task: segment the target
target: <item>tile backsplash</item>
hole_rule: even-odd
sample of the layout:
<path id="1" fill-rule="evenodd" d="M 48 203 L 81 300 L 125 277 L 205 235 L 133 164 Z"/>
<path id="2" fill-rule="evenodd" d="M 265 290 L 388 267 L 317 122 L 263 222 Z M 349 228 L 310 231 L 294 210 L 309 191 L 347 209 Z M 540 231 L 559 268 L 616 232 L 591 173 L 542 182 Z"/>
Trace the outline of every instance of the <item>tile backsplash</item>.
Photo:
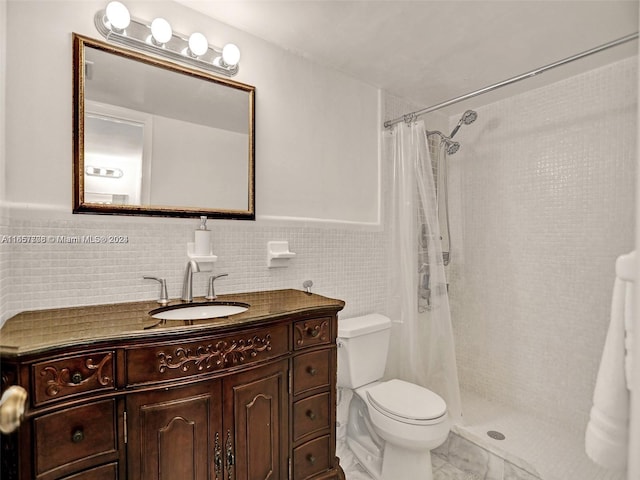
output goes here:
<path id="1" fill-rule="evenodd" d="M 141 279 L 144 274 L 166 278 L 171 299 L 180 297 L 188 241 L 193 241 L 193 233 L 200 221 L 195 219 L 136 218 L 57 214 L 52 216 L 14 214 L 2 224 L 5 241 L 0 252 L 3 315 L 5 319 L 19 311 L 48 308 L 154 299 L 158 294 L 158 283 Z M 349 316 L 384 309 L 384 249 L 385 237 L 382 229 L 370 227 L 278 223 L 274 222 L 211 221 L 213 252 L 219 257 L 213 272 L 230 274 L 216 282 L 217 294 L 268 289 L 294 288 L 301 289 L 305 280 L 313 280 L 313 292 L 347 301 L 344 314 Z M 288 240 L 295 257 L 287 268 L 266 268 L 267 244 L 269 240 Z M 194 295 L 205 295 L 209 273 L 203 272 L 194 275 Z M 93 242 L 102 242 L 104 237 L 113 237 L 118 243 L 86 243 L 89 236 Z M 33 243 L 20 243 L 20 236 L 35 236 Z"/>

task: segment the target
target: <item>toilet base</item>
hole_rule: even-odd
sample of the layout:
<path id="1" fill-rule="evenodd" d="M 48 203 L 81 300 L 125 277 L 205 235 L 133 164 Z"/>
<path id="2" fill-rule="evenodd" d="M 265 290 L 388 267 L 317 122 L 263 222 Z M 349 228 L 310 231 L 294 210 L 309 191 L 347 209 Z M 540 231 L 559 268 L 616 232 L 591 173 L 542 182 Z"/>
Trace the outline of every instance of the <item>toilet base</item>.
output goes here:
<path id="1" fill-rule="evenodd" d="M 360 464 L 374 480 L 397 480 L 401 479 L 422 480 L 433 480 L 431 457 L 431 451 L 421 452 L 408 450 L 405 448 L 392 445 L 387 442 L 384 447 L 384 454 L 379 456 L 377 450 L 369 439 L 363 438 L 356 439 L 347 437 L 347 444 Z"/>
<path id="2" fill-rule="evenodd" d="M 401 479 L 424 480 L 433 480 L 433 476 L 431 458 L 431 451 L 412 451 L 405 448 L 394 445 L 387 442 L 385 446 L 380 480 L 394 480 Z"/>
<path id="3" fill-rule="evenodd" d="M 347 445 L 360 464 L 374 480 L 381 480 L 382 464 L 382 456 L 377 456 L 374 449 L 369 449 L 370 445 L 366 447 L 357 440 L 347 437 Z M 358 440 L 366 440 L 361 438 Z"/>

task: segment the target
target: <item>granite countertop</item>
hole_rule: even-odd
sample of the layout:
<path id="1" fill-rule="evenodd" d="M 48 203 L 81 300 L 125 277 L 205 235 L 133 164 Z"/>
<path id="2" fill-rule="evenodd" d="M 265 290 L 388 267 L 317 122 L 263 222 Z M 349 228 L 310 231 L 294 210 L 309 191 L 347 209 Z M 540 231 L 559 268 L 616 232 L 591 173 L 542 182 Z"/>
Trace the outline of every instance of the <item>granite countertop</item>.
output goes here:
<path id="1" fill-rule="evenodd" d="M 60 347 L 88 344 L 98 341 L 118 340 L 123 338 L 140 337 L 153 338 L 164 335 L 173 335 L 181 331 L 187 333 L 252 323 L 276 318 L 280 316 L 325 308 L 340 310 L 345 306 L 343 301 L 292 289 L 219 295 L 215 302 L 237 302 L 249 304 L 247 311 L 228 317 L 192 321 L 176 320 L 160 321 L 149 316 L 150 311 L 161 307 L 156 301 L 149 301 L 64 308 L 22 312 L 8 319 L 0 331 L 0 354 L 7 356 L 21 356 Z M 194 298 L 193 304 L 208 302 L 203 298 Z M 172 300 L 169 305 L 181 305 L 181 300 Z"/>

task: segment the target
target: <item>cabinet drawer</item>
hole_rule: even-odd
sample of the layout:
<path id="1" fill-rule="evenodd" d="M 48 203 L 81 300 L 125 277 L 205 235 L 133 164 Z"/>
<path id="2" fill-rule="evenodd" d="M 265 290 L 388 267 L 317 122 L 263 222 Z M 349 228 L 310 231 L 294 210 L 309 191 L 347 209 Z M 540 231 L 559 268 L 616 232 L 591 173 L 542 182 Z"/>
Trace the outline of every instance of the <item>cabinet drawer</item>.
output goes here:
<path id="1" fill-rule="evenodd" d="M 331 317 L 325 317 L 300 321 L 299 321 L 294 324 L 294 347 L 296 350 L 309 347 L 311 346 L 330 343 L 331 339 Z"/>
<path id="2" fill-rule="evenodd" d="M 330 448 L 330 437 L 327 435 L 308 442 L 294 449 L 294 473 L 294 479 L 303 479 L 330 469 L 330 460 L 329 456 Z"/>
<path id="3" fill-rule="evenodd" d="M 102 456 L 116 452 L 117 446 L 115 427 L 115 401 L 111 399 L 68 409 L 34 419 L 36 472 L 39 476 L 58 468 L 71 467 L 88 467 L 105 460 Z"/>
<path id="4" fill-rule="evenodd" d="M 293 409 L 293 431 L 294 441 L 298 440 L 306 435 L 328 429 L 329 428 L 330 414 L 330 400 L 329 393 L 323 393 L 295 402 Z"/>
<path id="5" fill-rule="evenodd" d="M 62 480 L 118 480 L 117 463 L 112 463 L 87 470 L 80 473 L 63 478 Z"/>
<path id="6" fill-rule="evenodd" d="M 226 368 L 245 365 L 279 356 L 288 353 L 288 328 L 286 324 L 272 327 L 245 331 L 223 336 L 200 339 L 196 341 L 157 345 L 127 350 L 127 384 L 131 385 L 156 382 L 197 375 L 202 375 Z"/>
<path id="7" fill-rule="evenodd" d="M 333 350 L 329 349 L 325 349 L 317 351 L 303 354 L 294 357 L 293 364 L 293 393 L 298 394 L 305 391 L 320 387 L 328 387 L 330 383 L 330 373 L 331 357 Z"/>
<path id="8" fill-rule="evenodd" d="M 49 360 L 33 364 L 31 368 L 34 385 L 34 405 L 39 405 L 62 398 L 89 392 L 93 392 L 114 389 L 114 352 L 106 351 L 79 355 Z"/>

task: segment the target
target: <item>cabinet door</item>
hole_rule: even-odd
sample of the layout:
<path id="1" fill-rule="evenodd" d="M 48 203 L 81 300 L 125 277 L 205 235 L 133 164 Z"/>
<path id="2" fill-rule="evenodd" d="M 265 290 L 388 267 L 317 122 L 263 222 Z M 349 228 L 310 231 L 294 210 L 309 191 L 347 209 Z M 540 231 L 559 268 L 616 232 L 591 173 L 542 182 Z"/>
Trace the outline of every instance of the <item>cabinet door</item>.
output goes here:
<path id="1" fill-rule="evenodd" d="M 225 466 L 229 480 L 258 480 L 269 479 L 276 480 L 288 478 L 288 362 L 287 360 L 234 375 L 225 379 L 223 388 L 225 397 Z"/>
<path id="2" fill-rule="evenodd" d="M 128 448 L 128 478 L 144 480 L 207 480 L 223 478 L 221 448 L 216 448 L 216 434 L 221 431 L 221 381 L 212 381 L 186 387 L 141 393 L 129 395 L 127 400 Z"/>

